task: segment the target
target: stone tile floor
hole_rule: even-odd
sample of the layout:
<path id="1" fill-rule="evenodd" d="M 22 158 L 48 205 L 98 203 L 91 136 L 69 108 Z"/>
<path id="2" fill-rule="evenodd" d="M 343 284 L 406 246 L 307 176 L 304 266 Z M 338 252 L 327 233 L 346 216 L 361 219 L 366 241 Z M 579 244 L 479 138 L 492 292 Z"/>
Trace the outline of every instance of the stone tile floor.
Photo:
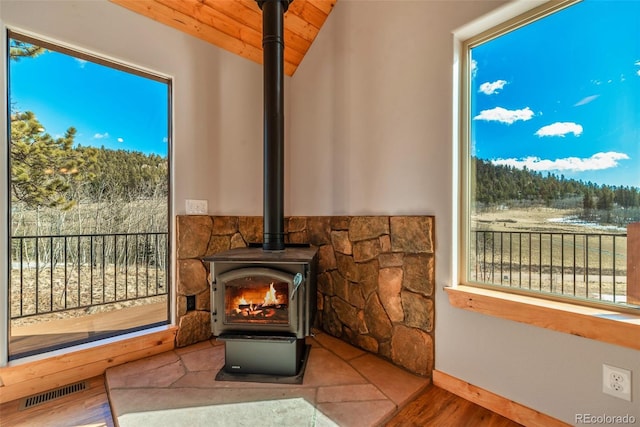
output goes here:
<path id="1" fill-rule="evenodd" d="M 318 333 L 312 338 L 306 338 L 311 348 L 303 383 L 298 385 L 223 381 L 216 381 L 215 376 L 224 364 L 224 344 L 214 339 L 108 369 L 106 373 L 106 383 L 114 419 L 120 427 L 147 426 L 167 427 L 176 426 L 322 426 L 361 427 L 382 425 L 414 396 L 429 384 L 429 379 L 414 375 L 380 358 L 323 333 Z"/>

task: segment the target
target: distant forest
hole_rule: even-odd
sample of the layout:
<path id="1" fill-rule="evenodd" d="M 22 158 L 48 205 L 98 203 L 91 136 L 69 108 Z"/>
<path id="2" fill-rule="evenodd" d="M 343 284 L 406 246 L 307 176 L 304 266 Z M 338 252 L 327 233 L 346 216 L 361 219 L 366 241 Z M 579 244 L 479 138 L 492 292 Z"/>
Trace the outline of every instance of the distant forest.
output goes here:
<path id="1" fill-rule="evenodd" d="M 87 203 L 112 202 L 127 202 L 160 198 L 166 200 L 168 193 L 168 169 L 167 158 L 154 154 L 145 154 L 141 152 L 79 146 L 67 151 L 71 153 L 66 157 L 72 157 L 77 165 L 74 169 L 67 173 L 63 182 L 49 192 L 56 195 L 48 197 L 54 201 L 44 204 L 42 198 L 35 198 L 31 195 L 35 191 L 14 191 L 14 195 L 24 193 L 28 195 L 24 199 L 19 197 L 13 202 L 24 201 L 29 207 L 46 206 L 67 209 L 80 202 Z M 36 183 L 43 188 L 51 187 L 50 180 L 38 179 L 31 179 L 29 183 Z M 53 172 L 47 176 L 56 179 L 60 179 L 60 173 L 56 178 Z M 67 204 L 57 202 L 63 199 Z"/>
<path id="2" fill-rule="evenodd" d="M 11 198 L 14 207 L 18 207 L 22 210 L 35 209 L 46 207 L 67 210 L 79 203 L 126 202 L 162 198 L 166 199 L 168 192 L 168 167 L 167 158 L 154 154 L 146 154 L 139 152 L 75 145 L 76 128 L 70 127 L 64 136 L 55 138 L 45 132 L 44 127 L 32 112 L 16 112 L 11 114 Z"/>
<path id="3" fill-rule="evenodd" d="M 12 177 L 12 235 L 61 235 L 97 233 L 163 232 L 167 230 L 168 198 L 168 164 L 167 157 L 133 151 L 78 146 L 63 151 L 65 160 L 72 159 L 73 168 L 57 168 L 58 173 L 45 169 L 44 175 L 34 173 L 33 169 L 25 166 L 14 157 L 14 173 Z M 61 164 L 54 156 L 47 156 L 47 163 Z M 38 157 L 31 153 L 31 158 Z"/>
<path id="4" fill-rule="evenodd" d="M 583 218 L 611 224 L 623 225 L 640 219 L 640 191 L 639 187 L 602 185 L 573 179 L 566 179 L 564 175 L 546 174 L 529 170 L 493 164 L 489 161 L 472 157 L 472 190 L 478 208 L 487 208 L 503 205 L 544 205 L 552 207 L 581 208 Z"/>
<path id="5" fill-rule="evenodd" d="M 166 198 L 168 194 L 168 169 L 167 158 L 154 154 L 146 154 L 135 151 L 115 150 L 102 148 L 84 147 L 80 146 L 75 149 L 86 159 L 85 164 L 90 164 L 91 178 L 85 182 L 77 184 L 75 190 L 82 198 L 95 202 L 110 200 L 130 201 L 153 198 Z"/>

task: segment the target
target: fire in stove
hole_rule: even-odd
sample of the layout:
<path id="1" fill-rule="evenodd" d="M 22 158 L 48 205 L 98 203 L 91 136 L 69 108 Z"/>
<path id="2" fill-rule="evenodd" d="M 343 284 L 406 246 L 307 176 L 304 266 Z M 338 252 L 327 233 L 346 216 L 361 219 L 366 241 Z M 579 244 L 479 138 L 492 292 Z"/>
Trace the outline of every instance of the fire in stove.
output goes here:
<path id="1" fill-rule="evenodd" d="M 301 373 L 308 353 L 305 338 L 309 335 L 316 311 L 317 285 L 317 249 L 310 247 L 289 247 L 282 251 L 265 251 L 261 248 L 250 247 L 233 249 L 216 254 L 206 259 L 210 264 L 211 300 L 211 319 L 212 333 L 225 343 L 225 365 L 216 378 L 222 378 L 227 374 L 254 374 L 284 376 L 296 376 Z"/>
<path id="2" fill-rule="evenodd" d="M 285 282 L 275 281 L 268 277 L 254 276 L 244 278 L 226 283 L 227 288 L 225 310 L 227 321 L 238 323 L 246 322 L 253 323 L 264 323 L 285 324 L 289 323 L 288 308 L 289 301 L 288 294 L 289 283 Z"/>
<path id="3" fill-rule="evenodd" d="M 211 302 L 212 314 L 212 333 L 217 336 L 225 334 L 281 334 L 302 339 L 309 335 L 316 311 L 316 301 L 317 249 L 309 247 L 289 247 L 283 252 L 270 252 L 256 247 L 232 249 L 206 258 L 210 263 Z"/>

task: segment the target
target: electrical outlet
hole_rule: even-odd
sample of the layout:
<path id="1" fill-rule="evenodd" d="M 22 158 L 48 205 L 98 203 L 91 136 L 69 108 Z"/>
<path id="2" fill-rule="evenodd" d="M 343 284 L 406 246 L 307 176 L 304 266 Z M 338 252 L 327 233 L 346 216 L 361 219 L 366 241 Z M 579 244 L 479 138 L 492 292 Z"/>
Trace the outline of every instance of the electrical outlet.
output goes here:
<path id="1" fill-rule="evenodd" d="M 603 393 L 622 399 L 629 401 L 631 401 L 631 382 L 632 374 L 630 370 L 625 369 L 603 364 Z"/>
<path id="2" fill-rule="evenodd" d="M 208 211 L 208 204 L 207 200 L 199 200 L 187 199 L 185 203 L 185 209 L 187 215 L 206 215 Z"/>
<path id="3" fill-rule="evenodd" d="M 196 309 L 196 296 L 194 295 L 190 295 L 186 296 L 186 306 L 187 311 L 192 311 Z"/>

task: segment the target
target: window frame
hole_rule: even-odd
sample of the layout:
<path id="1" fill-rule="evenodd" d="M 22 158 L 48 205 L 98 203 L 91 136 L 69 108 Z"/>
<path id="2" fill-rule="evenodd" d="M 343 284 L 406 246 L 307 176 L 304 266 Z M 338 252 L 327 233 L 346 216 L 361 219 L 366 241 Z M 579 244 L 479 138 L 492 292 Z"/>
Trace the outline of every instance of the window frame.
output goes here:
<path id="1" fill-rule="evenodd" d="M 9 282 L 10 272 L 8 259 L 0 259 L 0 300 L 8 302 L 0 307 L 0 367 L 5 366 L 8 360 L 9 344 Z M 9 212 L 9 197 L 0 197 L 0 248 L 0 252 L 8 254 L 10 249 Z M 8 80 L 6 75 L 0 80 L 0 89 L 2 94 L 0 102 L 0 108 L 2 116 L 2 120 L 0 120 L 0 131 L 6 144 L 8 144 L 10 133 L 8 125 L 9 121 L 9 109 L 7 104 L 8 98 Z M 8 190 L 10 184 L 9 169 L 9 154 L 8 150 L 0 150 L 0 183 L 0 187 Z M 0 20 L 0 33 L 1 52 L 0 66 L 3 70 L 7 70 L 8 43 L 8 35 L 5 27 Z"/>
<path id="2" fill-rule="evenodd" d="M 5 136 L 6 149 L 0 155 L 0 171 L 4 177 L 0 184 L 4 188 L 8 189 L 11 184 L 10 154 L 8 148 L 11 137 L 10 130 L 10 77 L 8 71 L 9 61 L 10 39 L 16 39 L 79 59 L 86 60 L 116 70 L 164 84 L 167 90 L 166 106 L 167 118 L 167 175 L 166 179 L 167 187 L 166 207 L 167 221 L 167 291 L 166 320 L 122 330 L 118 333 L 101 338 L 42 349 L 32 354 L 14 356 L 10 354 L 9 341 L 11 337 L 10 324 L 9 286 L 11 270 L 8 263 L 9 259 L 0 259 L 0 279 L 5 285 L 0 286 L 0 296 L 7 302 L 0 307 L 0 367 L 27 361 L 45 360 L 59 354 L 70 354 L 76 351 L 129 340 L 133 337 L 149 336 L 171 330 L 175 336 L 175 302 L 173 238 L 174 234 L 173 209 L 173 134 L 174 82 L 171 76 L 136 65 L 76 46 L 6 25 L 1 25 L 2 59 L 0 64 L 5 72 L 2 84 L 3 101 L 0 105 L 4 119 L 0 126 Z M 0 243 L 9 255 L 12 235 L 11 224 L 11 200 L 7 191 L 7 197 L 0 198 L 0 208 L 4 208 L 0 214 Z"/>
<path id="3" fill-rule="evenodd" d="M 471 139 L 471 95 L 470 73 L 472 48 L 580 2 L 581 0 L 553 0 L 531 5 L 529 10 L 523 2 L 517 2 L 454 32 L 454 64 L 454 102 L 458 103 L 454 115 L 454 145 L 457 149 L 457 174 L 459 193 L 457 213 L 457 277 L 452 286 L 445 287 L 450 304 L 455 307 L 497 317 L 635 349 L 640 349 L 640 314 L 637 310 L 611 304 L 567 298 L 494 285 L 472 282 L 468 279 L 471 227 L 470 207 L 471 197 Z"/>

